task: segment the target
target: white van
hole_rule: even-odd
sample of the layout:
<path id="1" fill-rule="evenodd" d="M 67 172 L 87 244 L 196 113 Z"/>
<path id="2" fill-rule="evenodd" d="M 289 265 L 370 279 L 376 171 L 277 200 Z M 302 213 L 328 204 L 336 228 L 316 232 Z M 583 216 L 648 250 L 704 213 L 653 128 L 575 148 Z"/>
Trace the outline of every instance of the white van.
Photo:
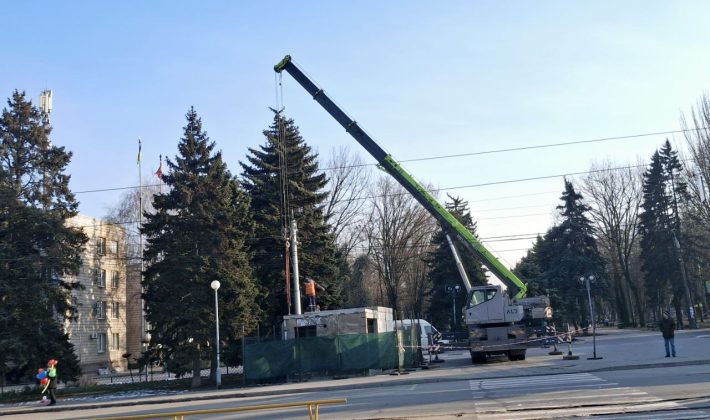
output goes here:
<path id="1" fill-rule="evenodd" d="M 435 344 L 438 337 L 440 337 L 439 331 L 427 321 L 422 319 L 406 319 L 397 321 L 397 328 L 401 328 L 406 331 L 412 329 L 412 325 L 420 325 L 421 336 L 420 341 L 423 353 L 427 353 L 430 345 Z"/>

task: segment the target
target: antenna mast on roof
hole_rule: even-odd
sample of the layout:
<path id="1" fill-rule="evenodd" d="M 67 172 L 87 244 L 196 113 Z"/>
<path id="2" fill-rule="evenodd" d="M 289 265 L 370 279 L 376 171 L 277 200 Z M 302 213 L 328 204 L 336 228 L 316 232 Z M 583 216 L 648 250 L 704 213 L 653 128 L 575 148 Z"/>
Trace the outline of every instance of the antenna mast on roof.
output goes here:
<path id="1" fill-rule="evenodd" d="M 52 90 L 46 89 L 41 92 L 40 97 L 40 108 L 42 112 L 43 116 L 47 123 L 49 122 L 49 117 L 52 111 Z"/>

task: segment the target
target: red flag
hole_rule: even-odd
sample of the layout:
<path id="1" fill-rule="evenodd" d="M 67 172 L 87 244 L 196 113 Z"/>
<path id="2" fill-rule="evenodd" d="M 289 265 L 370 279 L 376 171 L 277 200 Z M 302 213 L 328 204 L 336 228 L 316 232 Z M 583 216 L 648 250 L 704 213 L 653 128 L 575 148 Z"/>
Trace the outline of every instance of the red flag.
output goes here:
<path id="1" fill-rule="evenodd" d="M 163 175 L 163 168 L 162 155 L 160 155 L 160 162 L 159 167 L 155 173 L 156 176 L 160 179 L 162 179 Z"/>

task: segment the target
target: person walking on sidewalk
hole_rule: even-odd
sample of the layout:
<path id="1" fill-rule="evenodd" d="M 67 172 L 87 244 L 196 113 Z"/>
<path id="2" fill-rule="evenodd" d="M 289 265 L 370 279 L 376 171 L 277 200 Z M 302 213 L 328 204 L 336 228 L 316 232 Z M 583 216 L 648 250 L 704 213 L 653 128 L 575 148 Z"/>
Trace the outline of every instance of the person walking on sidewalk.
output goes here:
<path id="1" fill-rule="evenodd" d="M 674 343 L 674 338 L 675 322 L 671 316 L 670 312 L 666 309 L 663 313 L 663 318 L 660 324 L 660 329 L 662 333 L 664 340 L 666 354 L 665 357 L 676 357 L 676 351 Z"/>
<path id="2" fill-rule="evenodd" d="M 57 379 L 59 379 L 57 376 L 57 361 L 53 359 L 47 362 L 47 377 L 48 381 L 46 390 L 49 390 L 49 405 L 53 405 L 57 403 L 57 397 L 55 393 L 57 389 Z"/>

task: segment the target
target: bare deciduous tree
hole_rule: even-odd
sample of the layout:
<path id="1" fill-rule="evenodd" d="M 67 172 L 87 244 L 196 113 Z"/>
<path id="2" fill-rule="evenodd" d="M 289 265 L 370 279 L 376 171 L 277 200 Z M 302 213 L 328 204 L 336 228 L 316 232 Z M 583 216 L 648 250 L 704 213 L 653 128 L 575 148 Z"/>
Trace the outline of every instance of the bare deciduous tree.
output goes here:
<path id="1" fill-rule="evenodd" d="M 685 130 L 685 136 L 694 167 L 689 184 L 691 192 L 691 204 L 695 207 L 698 214 L 706 223 L 710 222 L 710 197 L 707 196 L 710 189 L 710 98 L 707 94 L 702 96 L 695 108 L 691 112 L 691 124 L 686 120 L 685 115 L 681 115 L 681 127 Z"/>
<path id="2" fill-rule="evenodd" d="M 427 267 L 425 258 L 430 250 L 432 237 L 436 230 L 436 222 L 424 208 L 420 206 L 410 194 L 388 176 L 378 181 L 372 195 L 371 210 L 368 220 L 364 223 L 363 230 L 367 243 L 368 255 L 378 279 L 387 304 L 393 308 L 399 318 L 407 314 L 420 314 L 424 311 L 426 298 L 431 288 L 427 280 Z"/>
<path id="3" fill-rule="evenodd" d="M 683 212 L 686 216 L 684 223 L 684 234 L 692 246 L 685 251 L 690 251 L 687 257 L 688 274 L 691 279 L 691 293 L 708 306 L 707 293 L 704 289 L 705 278 L 710 270 L 710 218 L 710 96 L 704 94 L 691 112 L 691 122 L 686 121 L 685 115 L 681 115 L 681 126 L 685 130 L 685 135 L 691 159 L 686 164 L 687 183 L 690 194 L 690 199 L 686 204 Z M 702 308 L 699 316 L 704 317 Z"/>
<path id="4" fill-rule="evenodd" d="M 364 211 L 367 202 L 366 195 L 368 191 L 371 171 L 363 162 L 359 155 L 351 153 L 347 147 L 342 147 L 332 152 L 327 165 L 330 169 L 329 176 L 329 196 L 325 209 L 325 215 L 332 227 L 338 245 L 346 256 L 349 256 L 354 247 L 363 240 L 357 225 L 361 224 Z"/>
<path id="5" fill-rule="evenodd" d="M 638 268 L 638 216 L 642 200 L 642 172 L 635 168 L 616 170 L 611 169 L 619 166 L 607 161 L 593 166 L 582 187 L 584 193 L 592 206 L 590 214 L 597 227 L 599 235 L 599 243 L 611 266 L 609 272 L 614 290 L 616 312 L 625 324 L 645 324 L 645 302 L 642 276 Z"/>
<path id="6" fill-rule="evenodd" d="M 154 209 L 152 204 L 154 195 L 160 193 L 160 187 L 159 182 L 155 178 L 149 179 L 144 179 L 142 188 L 129 191 L 124 194 L 116 205 L 107 209 L 107 213 L 105 219 L 110 223 L 119 224 L 125 227 L 126 231 L 126 251 L 129 264 L 140 261 L 141 256 L 139 249 L 140 234 L 139 233 L 139 209 L 141 205 L 143 213 L 153 213 Z"/>

